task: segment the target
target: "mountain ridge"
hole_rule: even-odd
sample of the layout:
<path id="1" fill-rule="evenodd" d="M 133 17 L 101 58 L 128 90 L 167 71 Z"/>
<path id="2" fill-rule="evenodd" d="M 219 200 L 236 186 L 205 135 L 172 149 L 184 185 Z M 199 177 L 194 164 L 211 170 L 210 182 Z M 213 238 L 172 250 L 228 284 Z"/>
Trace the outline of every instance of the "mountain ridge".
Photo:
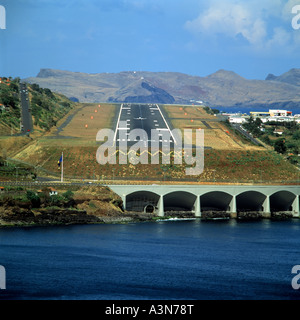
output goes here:
<path id="1" fill-rule="evenodd" d="M 280 76 L 269 74 L 265 80 L 249 80 L 232 71 L 222 69 L 204 77 L 190 75 L 178 72 L 125 71 L 117 73 L 96 73 L 92 74 L 52 69 L 41 69 L 37 76 L 24 79 L 25 82 L 36 83 L 40 86 L 79 100 L 81 102 L 130 102 L 153 103 L 163 103 L 170 104 L 177 103 L 190 104 L 195 101 L 202 101 L 206 104 L 215 107 L 231 107 L 236 106 L 243 107 L 256 106 L 275 107 L 285 106 L 300 107 L 300 69 L 292 69 Z"/>
<path id="2" fill-rule="evenodd" d="M 266 79 L 267 80 L 282 82 L 298 86 L 300 86 L 300 69 L 294 68 L 293 68 L 279 76 L 275 76 L 274 74 L 269 74 Z"/>

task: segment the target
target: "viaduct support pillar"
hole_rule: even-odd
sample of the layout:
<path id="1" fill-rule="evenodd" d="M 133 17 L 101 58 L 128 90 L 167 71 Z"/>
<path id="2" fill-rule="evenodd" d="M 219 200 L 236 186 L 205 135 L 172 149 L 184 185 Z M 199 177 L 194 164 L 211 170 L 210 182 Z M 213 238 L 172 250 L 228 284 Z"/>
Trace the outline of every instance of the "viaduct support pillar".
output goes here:
<path id="1" fill-rule="evenodd" d="M 200 195 L 198 195 L 195 202 L 195 217 L 199 217 L 200 219 L 201 215 L 201 204 Z"/>
<path id="2" fill-rule="evenodd" d="M 236 197 L 234 194 L 230 203 L 230 217 L 233 218 L 237 218 L 237 214 L 236 201 Z"/>
<path id="3" fill-rule="evenodd" d="M 122 197 L 123 205 L 123 209 L 126 210 L 126 195 L 123 194 Z"/>
<path id="4" fill-rule="evenodd" d="M 293 215 L 295 217 L 300 217 L 299 199 L 299 195 L 296 195 L 295 199 L 292 205 Z"/>
<path id="5" fill-rule="evenodd" d="M 161 194 L 158 204 L 158 216 L 163 217 L 164 217 L 164 198 Z"/>
<path id="6" fill-rule="evenodd" d="M 265 200 L 263 204 L 263 217 L 266 218 L 270 218 L 271 216 L 270 202 L 270 198 L 269 195 L 267 195 Z"/>

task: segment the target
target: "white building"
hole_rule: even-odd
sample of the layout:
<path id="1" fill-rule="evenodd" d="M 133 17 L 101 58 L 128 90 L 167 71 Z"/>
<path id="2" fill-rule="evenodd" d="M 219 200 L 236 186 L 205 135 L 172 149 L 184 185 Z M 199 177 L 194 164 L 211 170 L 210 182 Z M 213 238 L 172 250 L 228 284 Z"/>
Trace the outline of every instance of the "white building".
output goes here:
<path id="1" fill-rule="evenodd" d="M 270 116 L 273 117 L 283 117 L 292 116 L 292 112 L 290 111 L 285 110 L 271 109 L 273 110 L 269 110 Z"/>
<path id="2" fill-rule="evenodd" d="M 229 117 L 229 121 L 230 123 L 234 123 L 241 124 L 246 122 L 246 119 L 242 117 Z"/>

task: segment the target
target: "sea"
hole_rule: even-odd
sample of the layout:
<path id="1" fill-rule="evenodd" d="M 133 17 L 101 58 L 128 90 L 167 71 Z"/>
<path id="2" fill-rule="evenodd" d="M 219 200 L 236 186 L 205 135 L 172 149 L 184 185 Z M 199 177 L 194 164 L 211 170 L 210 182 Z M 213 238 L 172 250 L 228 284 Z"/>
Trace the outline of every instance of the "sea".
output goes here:
<path id="1" fill-rule="evenodd" d="M 250 115 L 250 112 L 268 112 L 269 110 L 270 109 L 281 109 L 291 111 L 293 115 L 300 114 L 300 107 L 284 108 L 286 107 L 281 108 L 269 108 L 268 106 L 266 107 L 262 105 L 263 106 L 257 107 L 242 107 L 242 108 L 238 106 L 236 107 L 222 107 L 218 108 L 220 112 L 236 114 L 236 113 L 241 114 L 245 114 Z"/>
<path id="2" fill-rule="evenodd" d="M 0 265 L 6 270 L 0 276 L 5 277 L 5 289 L 0 290 L 0 300 L 111 300 L 115 301 L 128 300 L 291 300 L 300 300 L 300 290 L 298 289 L 300 265 L 300 219 L 294 219 L 283 221 L 261 220 L 262 221 L 216 220 L 206 221 L 198 219 L 120 224 L 77 225 L 69 226 L 0 228 Z"/>

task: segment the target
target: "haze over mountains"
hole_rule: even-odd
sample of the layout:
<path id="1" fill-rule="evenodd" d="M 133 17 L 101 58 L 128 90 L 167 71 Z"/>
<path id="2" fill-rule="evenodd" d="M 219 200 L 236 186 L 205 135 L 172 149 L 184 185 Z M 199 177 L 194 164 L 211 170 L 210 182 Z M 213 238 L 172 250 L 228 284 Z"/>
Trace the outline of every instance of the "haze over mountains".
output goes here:
<path id="1" fill-rule="evenodd" d="M 24 80 L 30 83 L 36 83 L 43 87 L 63 94 L 72 99 L 82 102 L 125 102 L 158 103 L 170 104 L 175 103 L 190 104 L 195 101 L 201 101 L 212 107 L 241 107 L 286 108 L 300 108 L 300 69 L 293 69 L 279 76 L 269 74 L 265 80 L 248 80 L 231 71 L 220 70 L 206 77 L 200 77 L 174 72 L 152 72 L 132 71 L 116 73 L 103 73 L 91 74 L 49 69 L 41 69 L 38 75 Z"/>

